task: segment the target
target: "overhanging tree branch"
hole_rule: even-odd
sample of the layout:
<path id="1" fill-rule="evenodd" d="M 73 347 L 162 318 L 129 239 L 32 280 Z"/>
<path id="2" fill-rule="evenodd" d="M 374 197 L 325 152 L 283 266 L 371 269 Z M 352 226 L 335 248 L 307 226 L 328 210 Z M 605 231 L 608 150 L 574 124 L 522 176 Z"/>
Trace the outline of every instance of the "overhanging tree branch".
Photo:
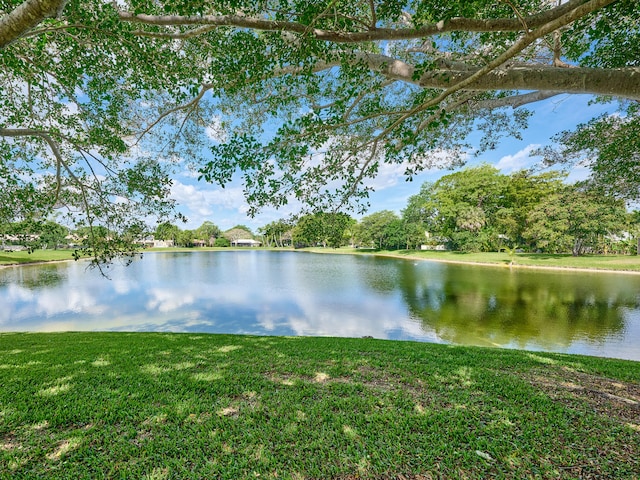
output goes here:
<path id="1" fill-rule="evenodd" d="M 68 0 L 27 0 L 7 14 L 0 18 L 0 48 L 3 48 L 16 40 L 47 18 L 55 18 L 59 16 Z"/>
<path id="2" fill-rule="evenodd" d="M 512 58 L 537 39 L 556 30 L 561 27 L 570 23 L 609 2 L 611 0 L 591 0 L 569 12 L 557 19 L 545 25 L 534 31 L 530 31 L 523 36 L 502 54 L 489 62 L 485 66 L 466 76 L 452 83 L 451 86 L 437 96 L 419 105 L 399 118 L 388 127 L 383 130 L 380 134 L 376 136 L 376 140 L 387 135 L 408 118 L 437 105 L 456 92 L 464 89 L 469 86 L 475 86 L 476 82 L 484 77 Z"/>
<path id="3" fill-rule="evenodd" d="M 536 91 L 523 94 L 503 97 L 471 103 L 472 108 L 479 109 L 495 109 L 507 107 L 517 108 L 527 104 L 533 103 L 548 99 L 563 93 L 561 92 Z"/>
<path id="4" fill-rule="evenodd" d="M 633 67 L 614 69 L 584 68 L 585 67 L 568 68 L 540 65 L 520 65 L 507 68 L 500 68 L 487 72 L 480 77 L 476 75 L 481 69 L 476 68 L 463 70 L 441 69 L 427 71 L 416 79 L 414 66 L 395 58 L 380 54 L 359 53 L 354 57 L 388 78 L 410 83 L 426 88 L 448 88 L 475 75 L 472 90 L 490 91 L 501 90 L 540 90 L 579 94 L 609 95 L 632 99 L 640 101 L 640 67 Z"/>
<path id="5" fill-rule="evenodd" d="M 64 169 L 82 190 L 85 206 L 88 212 L 89 208 L 85 192 L 85 186 L 72 171 L 64 160 L 57 142 L 52 137 L 50 132 L 33 129 L 6 129 L 2 128 L 0 131 L 0 137 L 37 137 L 43 139 L 48 145 L 56 160 L 56 187 L 53 204 L 54 206 L 58 201 L 62 185 L 61 180 L 61 169 Z"/>
<path id="6" fill-rule="evenodd" d="M 317 28 L 311 28 L 307 25 L 299 22 L 274 20 L 240 15 L 201 15 L 193 16 L 136 14 L 126 11 L 118 11 L 119 18 L 125 22 L 159 26 L 202 26 L 233 27 L 264 31 L 277 31 L 311 35 L 320 40 L 338 43 L 357 43 L 373 41 L 385 41 L 419 39 L 455 31 L 478 32 L 516 32 L 523 31 L 523 23 L 530 29 L 539 28 L 559 18 L 578 7 L 590 1 L 586 0 L 571 0 L 552 9 L 525 17 L 513 18 L 478 19 L 458 17 L 431 23 L 415 28 L 378 28 L 374 25 L 364 32 L 334 31 Z M 605 0 L 602 6 L 612 3 L 616 0 Z M 166 32 L 167 38 L 173 38 L 174 33 Z"/>

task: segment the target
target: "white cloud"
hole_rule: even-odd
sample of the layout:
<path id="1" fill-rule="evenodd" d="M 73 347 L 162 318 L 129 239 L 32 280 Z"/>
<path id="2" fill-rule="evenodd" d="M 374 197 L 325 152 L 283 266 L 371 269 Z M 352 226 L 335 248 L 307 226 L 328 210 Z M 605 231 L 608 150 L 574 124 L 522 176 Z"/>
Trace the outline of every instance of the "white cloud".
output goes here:
<path id="1" fill-rule="evenodd" d="M 221 117 L 215 114 L 211 119 L 210 124 L 206 127 L 205 132 L 207 137 L 217 143 L 223 143 L 227 141 L 227 137 L 226 130 L 223 124 Z"/>
<path id="2" fill-rule="evenodd" d="M 377 191 L 384 190 L 396 186 L 399 182 L 404 183 L 406 179 L 405 172 L 411 165 L 407 161 L 400 164 L 383 164 L 380 166 L 376 177 L 369 180 L 368 185 Z M 456 152 L 445 150 L 436 150 L 429 153 L 428 158 L 424 161 L 432 168 L 425 169 L 421 174 L 432 172 L 436 172 L 446 167 L 450 162 L 452 157 L 456 158 L 460 155 Z M 463 160 L 468 158 L 468 153 L 461 154 Z"/>
<path id="3" fill-rule="evenodd" d="M 225 208 L 236 209 L 242 212 L 246 211 L 246 204 L 241 187 L 221 188 L 216 188 L 208 184 L 188 185 L 175 180 L 172 189 L 172 197 L 192 210 L 205 214 L 210 212 L 212 206 L 221 206 Z"/>
<path id="4" fill-rule="evenodd" d="M 406 164 L 385 164 L 380 165 L 376 176 L 368 181 L 367 184 L 375 190 L 378 191 L 393 187 L 397 184 L 400 179 L 403 179 L 407 166 Z"/>
<path id="5" fill-rule="evenodd" d="M 589 167 L 583 166 L 576 166 L 570 171 L 568 176 L 566 180 L 567 183 L 573 183 L 585 180 L 591 175 L 591 171 Z"/>
<path id="6" fill-rule="evenodd" d="M 497 168 L 506 174 L 529 167 L 539 160 L 531 156 L 531 152 L 540 147 L 540 144 L 529 144 L 524 148 L 512 155 L 503 156 L 496 165 Z"/>
<path id="7" fill-rule="evenodd" d="M 185 178 L 197 179 L 202 174 L 194 169 L 190 169 L 182 171 L 181 171 L 179 175 Z"/>

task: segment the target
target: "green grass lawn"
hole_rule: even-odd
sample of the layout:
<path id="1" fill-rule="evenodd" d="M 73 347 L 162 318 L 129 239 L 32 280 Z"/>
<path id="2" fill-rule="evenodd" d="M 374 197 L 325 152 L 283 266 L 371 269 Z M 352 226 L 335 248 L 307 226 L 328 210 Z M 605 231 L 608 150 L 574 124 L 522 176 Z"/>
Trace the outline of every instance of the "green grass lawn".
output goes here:
<path id="1" fill-rule="evenodd" d="M 578 356 L 364 339 L 259 337 L 197 334 L 55 333 L 47 334 L 0 334 L 0 478 L 272 478 L 409 478 L 637 478 L 640 473 L 640 363 Z"/>
<path id="2" fill-rule="evenodd" d="M 578 268 L 632 271 L 640 272 L 640 256 L 606 255 L 588 255 L 576 257 L 566 254 L 523 254 L 516 254 L 513 258 L 515 266 L 525 266 L 563 268 Z M 363 249 L 342 248 L 338 249 L 326 248 L 308 248 L 299 251 L 319 253 L 339 253 L 384 255 L 429 260 L 469 263 L 482 263 L 509 266 L 512 259 L 508 253 L 487 252 L 471 253 L 466 253 L 446 251 L 417 251 L 411 250 L 383 251 Z M 69 250 L 37 250 L 30 254 L 25 251 L 21 252 L 0 252 L 0 265 L 24 264 L 50 261 L 71 260 L 73 251 Z M 184 252 L 225 251 L 238 250 L 246 251 L 257 250 L 290 251 L 294 249 L 266 248 L 240 248 L 161 248 L 147 250 L 157 252 Z"/>
<path id="3" fill-rule="evenodd" d="M 0 251 L 0 265 L 22 264 L 44 262 L 66 260 L 72 260 L 73 250 L 36 250 L 31 253 L 26 251 L 8 252 Z"/>
<path id="4" fill-rule="evenodd" d="M 522 253 L 513 255 L 514 266 L 524 266 L 562 268 L 580 268 L 631 271 L 640 271 L 640 256 L 610 255 L 587 255 L 576 257 L 569 254 L 540 254 Z M 348 248 L 332 249 L 314 248 L 305 250 L 320 253 L 344 253 L 367 254 L 402 257 L 429 260 L 468 263 L 481 263 L 507 266 L 511 264 L 512 257 L 508 253 L 488 252 L 469 253 L 446 251 L 422 251 L 408 250 L 386 251 Z"/>

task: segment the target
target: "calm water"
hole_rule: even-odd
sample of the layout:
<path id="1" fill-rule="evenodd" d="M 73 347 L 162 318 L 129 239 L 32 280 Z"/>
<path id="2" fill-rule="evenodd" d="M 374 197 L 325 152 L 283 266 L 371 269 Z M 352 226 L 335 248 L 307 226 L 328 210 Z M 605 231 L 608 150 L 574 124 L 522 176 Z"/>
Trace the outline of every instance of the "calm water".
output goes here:
<path id="1" fill-rule="evenodd" d="M 640 276 L 617 274 L 526 271 L 345 255 L 321 255 L 291 252 L 234 251 L 226 252 L 152 253 L 126 267 L 117 265 L 109 269 L 110 281 L 80 262 L 0 269 L 0 331 L 44 331 L 99 330 L 241 333 L 265 335 L 322 335 L 400 339 L 578 353 L 640 360 Z"/>

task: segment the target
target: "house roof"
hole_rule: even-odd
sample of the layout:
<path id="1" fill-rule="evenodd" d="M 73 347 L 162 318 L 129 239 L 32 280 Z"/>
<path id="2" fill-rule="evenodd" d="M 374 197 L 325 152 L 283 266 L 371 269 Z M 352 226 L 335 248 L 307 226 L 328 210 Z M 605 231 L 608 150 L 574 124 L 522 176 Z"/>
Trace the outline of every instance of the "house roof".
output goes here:
<path id="1" fill-rule="evenodd" d="M 235 240 L 231 243 L 236 243 L 257 244 L 261 243 L 262 242 L 251 239 L 238 239 L 236 240 Z"/>

